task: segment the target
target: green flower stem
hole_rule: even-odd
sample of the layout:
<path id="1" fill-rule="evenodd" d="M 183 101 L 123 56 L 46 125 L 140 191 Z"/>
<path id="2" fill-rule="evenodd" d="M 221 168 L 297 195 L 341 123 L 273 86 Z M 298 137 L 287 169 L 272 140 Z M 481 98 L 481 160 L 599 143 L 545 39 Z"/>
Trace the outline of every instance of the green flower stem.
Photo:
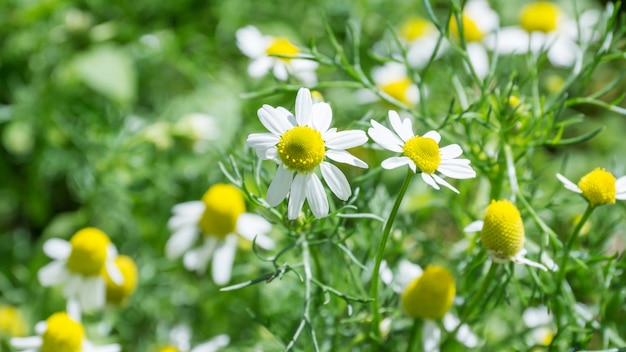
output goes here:
<path id="1" fill-rule="evenodd" d="M 566 272 L 571 250 L 582 228 L 595 208 L 589 204 L 585 212 L 576 226 L 573 232 L 570 236 L 566 245 L 564 249 L 564 253 L 558 270 L 559 274 L 556 283 L 556 294 L 560 293 L 563 282 L 565 279 Z"/>
<path id="2" fill-rule="evenodd" d="M 408 167 L 408 171 L 397 197 L 386 223 L 383 231 L 383 235 L 378 247 L 375 264 L 372 275 L 371 284 L 372 310 L 372 330 L 373 336 L 380 338 L 380 330 L 379 326 L 380 322 L 379 301 L 378 299 L 379 291 L 379 272 L 385 249 L 393 223 L 410 182 L 414 174 L 414 172 Z"/>
<path id="3" fill-rule="evenodd" d="M 415 318 L 412 325 L 408 338 L 408 342 L 406 352 L 422 351 L 421 344 L 416 348 L 414 348 L 415 342 L 418 341 L 421 343 L 422 335 L 422 320 L 418 318 Z"/>

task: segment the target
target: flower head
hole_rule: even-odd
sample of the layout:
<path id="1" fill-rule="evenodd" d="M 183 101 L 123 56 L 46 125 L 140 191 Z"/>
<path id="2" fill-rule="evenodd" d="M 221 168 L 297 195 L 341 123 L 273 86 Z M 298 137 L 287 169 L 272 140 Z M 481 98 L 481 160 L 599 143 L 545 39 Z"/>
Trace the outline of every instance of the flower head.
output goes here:
<path id="1" fill-rule="evenodd" d="M 0 338 L 3 336 L 16 337 L 20 337 L 25 335 L 26 329 L 26 324 L 23 316 L 21 312 L 18 308 L 11 306 L 6 305 L 2 305 L 0 308 Z"/>
<path id="2" fill-rule="evenodd" d="M 215 184 L 209 188 L 200 201 L 194 201 L 178 204 L 173 207 L 173 215 L 168 222 L 168 226 L 173 234 L 167 242 L 165 250 L 168 258 L 173 259 L 177 258 L 184 254 L 183 263 L 187 269 L 203 273 L 207 266 L 208 262 L 212 257 L 212 278 L 219 285 L 229 282 L 239 235 L 266 249 L 273 249 L 274 243 L 266 234 L 271 230 L 271 226 L 263 217 L 246 212 L 245 203 L 241 191 L 234 186 L 226 184 Z M 202 243 L 199 248 L 192 248 L 202 233 Z"/>
<path id="3" fill-rule="evenodd" d="M 115 305 L 121 305 L 125 303 L 136 289 L 138 281 L 138 271 L 135 263 L 130 257 L 123 255 L 119 255 L 115 260 L 115 264 L 118 268 L 124 279 L 121 284 L 114 282 L 108 272 L 104 271 L 103 275 L 105 276 L 106 284 L 106 299 L 107 303 Z"/>
<path id="4" fill-rule="evenodd" d="M 367 141 L 367 137 L 363 131 L 351 130 L 338 132 L 336 128 L 330 128 L 332 113 L 330 105 L 324 102 L 313 103 L 309 89 L 301 88 L 296 96 L 295 116 L 282 107 L 275 108 L 265 104 L 258 112 L 261 123 L 271 132 L 250 134 L 247 139 L 247 145 L 256 149 L 259 158 L 272 160 L 278 164 L 277 174 L 272 181 L 267 192 L 267 200 L 270 206 L 276 206 L 285 198 L 289 197 L 288 212 L 288 219 L 296 219 L 306 199 L 315 217 L 320 218 L 328 215 L 329 207 L 327 196 L 316 171 L 320 170 L 323 178 L 333 193 L 341 200 L 347 200 L 351 194 L 350 186 L 344 174 L 335 166 L 327 161 L 326 158 L 339 162 L 367 169 L 367 164 L 344 150 L 362 145 Z"/>
<path id="5" fill-rule="evenodd" d="M 465 229 L 466 232 L 472 232 L 481 231 L 481 241 L 483 245 L 489 252 L 495 262 L 500 263 L 511 261 L 537 267 L 546 270 L 544 265 L 528 260 L 524 257 L 526 250 L 524 249 L 525 237 L 523 222 L 519 211 L 515 205 L 507 200 L 492 200 L 486 211 L 485 217 L 483 221 L 477 221 L 469 225 Z"/>
<path id="6" fill-rule="evenodd" d="M 577 185 L 572 182 L 562 175 L 557 173 L 557 177 L 564 185 L 567 189 L 580 194 L 588 201 L 591 207 L 607 204 L 614 204 L 617 199 L 622 200 L 626 200 L 626 176 L 623 176 L 618 179 L 611 173 L 602 168 L 596 168 L 581 178 Z"/>
<path id="7" fill-rule="evenodd" d="M 67 298 L 77 298 L 82 308 L 86 309 L 101 308 L 105 302 L 105 280 L 101 274 L 104 270 L 115 283 L 122 284 L 124 279 L 114 262 L 117 255 L 117 250 L 105 233 L 96 228 L 89 227 L 80 230 L 72 236 L 69 242 L 58 238 L 53 238 L 46 241 L 43 246 L 44 253 L 55 260 L 41 268 L 38 273 L 39 282 L 44 286 L 51 286 L 59 284 L 65 285 L 64 294 Z"/>
<path id="8" fill-rule="evenodd" d="M 406 68 L 403 64 L 395 62 L 387 62 L 384 66 L 376 67 L 372 70 L 372 77 L 377 87 L 383 92 L 404 104 L 408 106 L 415 106 L 419 101 L 419 91 L 417 85 L 412 82 L 408 76 Z"/>
<path id="9" fill-rule="evenodd" d="M 78 317 L 74 316 L 73 312 L 58 312 L 50 316 L 47 320 L 36 325 L 38 336 L 27 337 L 23 338 L 12 338 L 10 342 L 13 347 L 21 351 L 60 352 L 115 352 L 120 351 L 120 346 L 116 344 L 101 346 L 93 346 L 86 338 L 85 330 Z"/>
<path id="10" fill-rule="evenodd" d="M 255 26 L 247 26 L 238 30 L 236 34 L 237 44 L 240 50 L 247 56 L 253 60 L 248 67 L 248 72 L 251 76 L 256 78 L 264 76 L 271 69 L 275 77 L 282 81 L 286 81 L 290 74 L 297 78 L 308 85 L 312 85 L 316 83 L 317 79 L 315 74 L 315 70 L 318 66 L 317 62 L 302 59 L 288 58 L 291 56 L 295 56 L 301 53 L 301 50 L 296 46 L 286 37 L 280 37 L 264 36 Z"/>
<path id="11" fill-rule="evenodd" d="M 402 122 L 397 112 L 390 110 L 388 116 L 395 133 L 374 120 L 371 121 L 372 126 L 368 131 L 369 136 L 378 144 L 385 149 L 404 154 L 400 156 L 390 157 L 382 162 L 381 166 L 386 169 L 392 169 L 407 165 L 416 173 L 419 168 L 423 180 L 438 191 L 441 184 L 459 194 L 459 191 L 436 174 L 439 173 L 445 176 L 458 179 L 466 179 L 475 177 L 476 173 L 469 165 L 470 161 L 466 159 L 455 159 L 462 154 L 461 146 L 454 144 L 439 148 L 440 135 L 435 131 L 430 131 L 422 136 L 414 135 L 410 119 L 405 118 Z"/>
<path id="12" fill-rule="evenodd" d="M 455 287 L 454 279 L 448 270 L 439 266 L 427 266 L 422 275 L 415 278 L 404 291 L 402 295 L 402 305 L 406 313 L 410 316 L 425 319 L 437 320 L 443 318 L 452 305 L 456 290 Z"/>

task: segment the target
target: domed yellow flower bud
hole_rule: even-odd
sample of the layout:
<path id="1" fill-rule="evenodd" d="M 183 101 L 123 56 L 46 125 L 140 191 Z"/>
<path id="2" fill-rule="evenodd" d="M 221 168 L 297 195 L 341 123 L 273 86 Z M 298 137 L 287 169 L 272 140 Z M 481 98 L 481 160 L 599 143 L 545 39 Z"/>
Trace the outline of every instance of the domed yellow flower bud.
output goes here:
<path id="1" fill-rule="evenodd" d="M 592 207 L 605 204 L 614 204 L 616 201 L 616 178 L 609 172 L 604 169 L 597 168 L 592 171 L 581 178 L 578 184 L 578 186 L 582 192 L 582 194 Z"/>
<path id="2" fill-rule="evenodd" d="M 505 261 L 515 256 L 522 250 L 525 240 L 525 236 L 523 222 L 519 211 L 516 206 L 507 200 L 492 201 L 487 208 L 481 235 L 481 241 L 484 247 L 489 250 L 496 261 Z"/>
<path id="3" fill-rule="evenodd" d="M 452 305 L 456 290 L 455 287 L 454 279 L 449 271 L 441 266 L 427 266 L 422 275 L 414 279 L 402 293 L 401 302 L 404 309 L 409 316 L 418 318 L 435 320 L 440 319 L 445 315 Z"/>
<path id="4" fill-rule="evenodd" d="M 67 313 L 63 312 L 52 314 L 46 321 L 47 327 L 42 336 L 41 352 L 57 352 L 61 351 L 68 352 L 80 352 L 83 350 L 82 346 L 85 336 L 85 332 L 82 324 L 71 319 Z"/>
<path id="5" fill-rule="evenodd" d="M 115 305 L 122 305 L 130 297 L 137 287 L 138 277 L 138 271 L 134 262 L 130 257 L 123 255 L 119 255 L 115 260 L 115 264 L 123 275 L 123 282 L 120 286 L 114 282 L 109 275 L 107 270 L 103 268 L 103 274 L 106 281 L 106 299 L 107 303 Z"/>

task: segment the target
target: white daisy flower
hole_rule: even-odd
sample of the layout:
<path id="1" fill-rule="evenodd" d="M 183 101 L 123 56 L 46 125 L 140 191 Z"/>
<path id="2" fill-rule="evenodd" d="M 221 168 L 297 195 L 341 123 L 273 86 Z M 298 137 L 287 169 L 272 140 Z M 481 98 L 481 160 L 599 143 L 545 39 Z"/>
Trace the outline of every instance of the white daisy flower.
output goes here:
<path id="1" fill-rule="evenodd" d="M 564 185 L 568 189 L 583 196 L 589 203 L 593 207 L 606 204 L 613 204 L 618 200 L 626 200 L 626 175 L 616 179 L 613 174 L 601 168 L 597 168 L 582 177 L 577 185 L 572 182 L 564 176 L 557 173 L 557 177 Z"/>
<path id="2" fill-rule="evenodd" d="M 418 87 L 411 80 L 408 76 L 406 68 L 403 64 L 396 62 L 387 62 L 386 64 L 372 69 L 372 78 L 377 88 L 388 95 L 405 105 L 410 107 L 414 106 L 419 102 L 420 96 Z M 379 101 L 379 97 L 371 91 L 366 89 L 362 89 L 357 92 L 360 101 L 366 103 Z"/>
<path id="3" fill-rule="evenodd" d="M 556 3 L 547 1 L 535 1 L 524 6 L 520 12 L 520 25 L 504 27 L 495 35 L 491 36 L 488 40 L 490 48 L 501 54 L 524 54 L 529 52 L 536 53 L 547 52 L 548 59 L 554 66 L 565 67 L 571 67 L 582 60 L 583 51 L 577 42 L 588 43 L 598 39 L 599 34 L 595 27 L 600 20 L 602 14 L 596 10 L 589 10 L 580 15 L 578 19 L 569 18 Z M 607 9 L 612 13 L 612 6 Z"/>
<path id="4" fill-rule="evenodd" d="M 106 234 L 99 229 L 90 227 L 82 229 L 72 236 L 69 242 L 62 239 L 52 238 L 43 243 L 43 252 L 54 260 L 40 269 L 37 275 L 42 286 L 64 285 L 64 295 L 69 299 L 77 299 L 81 307 L 86 310 L 101 308 L 105 305 L 106 288 L 105 279 L 102 274 L 104 268 L 112 281 L 119 285 L 123 284 L 124 277 L 116 265 L 117 250 Z"/>
<path id="5" fill-rule="evenodd" d="M 45 321 L 37 323 L 35 327 L 38 336 L 34 336 L 21 338 L 11 338 L 10 343 L 13 347 L 19 351 L 26 352 L 49 351 L 78 352 L 117 352 L 121 351 L 121 347 L 117 344 L 113 344 L 101 346 L 94 346 L 91 342 L 87 340 L 85 330 L 80 321 L 80 312 L 75 309 L 71 309 L 71 305 L 68 304 L 68 312 L 59 312 L 52 315 Z"/>
<path id="6" fill-rule="evenodd" d="M 233 264 L 238 241 L 238 235 L 255 243 L 265 249 L 274 249 L 274 241 L 266 235 L 271 229 L 271 225 L 261 216 L 245 212 L 245 202 L 240 190 L 234 186 L 225 184 L 215 184 L 209 188 L 200 201 L 191 201 L 175 205 L 172 210 L 174 215 L 168 220 L 168 227 L 174 233 L 167 242 L 165 248 L 166 256 L 171 259 L 175 259 L 184 254 L 183 263 L 187 269 L 202 274 L 206 269 L 208 262 L 212 257 L 212 277 L 216 284 L 223 285 L 230 281 Z M 200 234 L 202 234 L 202 244 L 197 248 L 193 248 Z"/>
<path id="7" fill-rule="evenodd" d="M 479 78 L 483 78 L 487 75 L 489 68 L 489 60 L 485 44 L 489 34 L 497 29 L 499 25 L 499 17 L 497 13 L 491 9 L 488 2 L 484 0 L 472 0 L 467 2 L 460 16 L 462 23 L 462 30 L 470 62 L 476 74 Z M 452 37 L 458 40 L 460 37 L 460 30 L 455 16 L 453 15 L 450 20 L 449 27 Z"/>
<path id="8" fill-rule="evenodd" d="M 218 351 L 222 348 L 228 346 L 230 339 L 228 335 L 222 334 L 214 337 L 192 348 L 191 347 L 191 330 L 188 325 L 182 324 L 173 328 L 170 332 L 170 340 L 172 344 L 164 347 L 159 348 L 157 352 L 213 352 Z"/>
<path id="9" fill-rule="evenodd" d="M 278 57 L 275 55 L 284 56 L 295 56 L 301 53 L 301 50 L 297 47 L 286 37 L 275 37 L 264 35 L 255 26 L 247 26 L 236 31 L 237 44 L 240 50 L 247 56 L 253 60 L 248 67 L 248 74 L 256 79 L 265 75 L 271 70 L 276 78 L 282 81 L 286 81 L 291 74 L 307 85 L 313 85 L 317 83 L 317 78 L 315 73 L 318 63 L 314 61 L 302 59 L 292 59 L 284 57 Z"/>
<path id="10" fill-rule="evenodd" d="M 407 165 L 415 172 L 420 171 L 422 179 L 429 185 L 438 190 L 440 184 L 459 194 L 459 191 L 435 173 L 437 172 L 448 177 L 460 179 L 476 178 L 476 173 L 470 166 L 470 161 L 466 159 L 455 159 L 463 153 L 458 144 L 452 144 L 439 149 L 440 133 L 431 130 L 422 136 L 414 135 L 411 120 L 406 117 L 402 122 L 396 111 L 390 110 L 388 114 L 389 121 L 395 133 L 374 120 L 371 120 L 372 127 L 368 131 L 369 136 L 379 145 L 385 149 L 404 154 L 400 156 L 390 157 L 382 162 L 381 166 L 386 169 L 393 169 Z"/>
<path id="11" fill-rule="evenodd" d="M 328 199 L 316 171 L 321 169 L 321 175 L 333 193 L 340 199 L 345 201 L 351 196 L 351 190 L 347 178 L 337 167 L 325 160 L 326 158 L 366 169 L 368 165 L 345 150 L 367 143 L 367 136 L 363 131 L 351 130 L 338 132 L 336 128 L 329 128 L 332 121 L 332 111 L 330 105 L 324 102 L 313 103 L 308 89 L 302 87 L 298 92 L 295 105 L 295 117 L 287 110 L 281 107 L 276 108 L 265 105 L 257 111 L 261 123 L 271 132 L 250 134 L 247 139 L 247 145 L 256 149 L 259 158 L 272 160 L 278 164 L 277 172 L 267 191 L 267 201 L 270 206 L 276 206 L 285 198 L 289 197 L 288 212 L 288 219 L 297 219 L 306 199 L 310 208 L 316 218 L 325 217 L 329 211 Z"/>
<path id="12" fill-rule="evenodd" d="M 553 326 L 553 315 L 548 310 L 546 306 L 540 306 L 536 307 L 530 307 L 524 310 L 522 317 L 525 324 L 530 330 L 530 337 L 532 344 L 542 346 L 549 346 L 554 337 L 555 330 Z"/>

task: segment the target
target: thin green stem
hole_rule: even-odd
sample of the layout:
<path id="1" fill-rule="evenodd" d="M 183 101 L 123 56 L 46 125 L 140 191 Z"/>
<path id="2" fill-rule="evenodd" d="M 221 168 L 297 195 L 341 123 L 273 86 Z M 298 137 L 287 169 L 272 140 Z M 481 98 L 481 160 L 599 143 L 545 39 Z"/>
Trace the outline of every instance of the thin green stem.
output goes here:
<path id="1" fill-rule="evenodd" d="M 559 267 L 558 273 L 558 277 L 556 283 L 556 291 L 557 295 L 561 290 L 561 287 L 566 275 L 567 267 L 569 260 L 571 250 L 582 228 L 595 208 L 589 204 L 587 208 L 575 228 L 573 232 L 570 236 L 564 249 L 564 253 Z"/>
<path id="2" fill-rule="evenodd" d="M 409 168 L 406 176 L 394 204 L 384 228 L 382 238 L 379 244 L 372 276 L 371 284 L 372 310 L 372 332 L 374 337 L 380 338 L 380 328 L 379 330 L 380 321 L 379 302 L 378 297 L 379 293 L 378 289 L 380 268 L 386 246 L 392 226 L 398 211 L 414 172 Z"/>
<path id="3" fill-rule="evenodd" d="M 418 318 L 415 318 L 412 325 L 409 336 L 408 337 L 408 342 L 406 351 L 408 352 L 421 351 L 421 347 L 414 348 L 416 340 L 421 342 L 422 334 L 422 320 Z"/>

